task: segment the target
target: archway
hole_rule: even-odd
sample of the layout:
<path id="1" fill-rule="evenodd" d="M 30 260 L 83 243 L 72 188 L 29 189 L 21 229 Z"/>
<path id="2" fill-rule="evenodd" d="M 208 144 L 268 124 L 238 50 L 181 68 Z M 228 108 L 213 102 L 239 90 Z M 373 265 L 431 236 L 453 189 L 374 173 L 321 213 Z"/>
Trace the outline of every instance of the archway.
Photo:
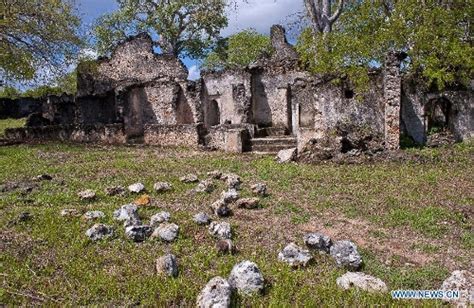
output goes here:
<path id="1" fill-rule="evenodd" d="M 209 103 L 207 113 L 207 126 L 210 127 L 221 124 L 220 123 L 220 111 L 218 103 L 216 100 L 211 100 Z"/>
<path id="2" fill-rule="evenodd" d="M 442 97 L 440 98 L 432 99 L 424 106 L 425 126 L 426 132 L 429 134 L 449 130 L 451 123 L 451 118 L 452 104 L 447 98 Z"/>

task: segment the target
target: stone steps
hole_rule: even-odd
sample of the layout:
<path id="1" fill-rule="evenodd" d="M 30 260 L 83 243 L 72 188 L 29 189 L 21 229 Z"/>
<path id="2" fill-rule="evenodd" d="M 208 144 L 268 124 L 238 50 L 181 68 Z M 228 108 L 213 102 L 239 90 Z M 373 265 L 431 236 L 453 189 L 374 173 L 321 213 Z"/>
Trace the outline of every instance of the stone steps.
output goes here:
<path id="1" fill-rule="evenodd" d="M 251 139 L 251 148 L 252 152 L 260 154 L 275 154 L 282 150 L 293 148 L 297 146 L 297 141 L 295 137 L 287 136 L 283 136 L 279 137 L 275 137 L 255 138 Z"/>

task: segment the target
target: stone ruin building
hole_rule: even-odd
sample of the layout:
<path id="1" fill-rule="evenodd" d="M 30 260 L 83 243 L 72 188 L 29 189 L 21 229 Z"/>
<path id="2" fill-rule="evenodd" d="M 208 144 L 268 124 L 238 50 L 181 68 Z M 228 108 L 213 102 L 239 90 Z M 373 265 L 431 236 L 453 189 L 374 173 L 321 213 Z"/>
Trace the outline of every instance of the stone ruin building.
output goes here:
<path id="1" fill-rule="evenodd" d="M 70 140 L 80 142 L 98 142 L 114 144 L 135 143 L 212 148 L 230 152 L 276 152 L 282 149 L 297 147 L 300 152 L 310 145 L 343 153 L 356 149 L 364 150 L 397 149 L 400 144 L 400 135 L 408 136 L 421 145 L 427 141 L 428 132 L 436 126 L 448 130 L 458 142 L 472 137 L 474 129 L 474 107 L 472 88 L 432 92 L 423 91 L 413 80 L 403 80 L 400 71 L 400 59 L 395 55 L 388 56 L 382 69 L 372 71 L 370 78 L 370 90 L 358 100 L 349 81 L 336 84 L 325 76 L 315 76 L 299 68 L 297 53 L 287 41 L 283 26 L 272 26 L 271 39 L 275 52 L 271 57 L 260 60 L 246 69 L 205 72 L 199 81 L 189 81 L 187 70 L 181 61 L 173 57 L 154 53 L 150 37 L 144 34 L 129 39 L 119 46 L 109 58 L 100 59 L 91 65 L 79 67 L 77 96 L 49 97 L 43 104 L 41 112 L 30 115 L 27 127 L 7 130 L 7 138 L 25 140 Z"/>

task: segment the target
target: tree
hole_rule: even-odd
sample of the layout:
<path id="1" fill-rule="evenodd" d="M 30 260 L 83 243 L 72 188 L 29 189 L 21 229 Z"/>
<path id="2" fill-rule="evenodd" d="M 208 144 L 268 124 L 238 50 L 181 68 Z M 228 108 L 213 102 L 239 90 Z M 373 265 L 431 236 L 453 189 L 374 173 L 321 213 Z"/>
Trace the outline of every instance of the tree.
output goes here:
<path id="1" fill-rule="evenodd" d="M 0 98 L 16 99 L 20 97 L 21 97 L 21 92 L 17 89 L 15 87 L 9 86 L 4 86 L 0 87 Z"/>
<path id="2" fill-rule="evenodd" d="M 74 60 L 83 42 L 79 34 L 80 19 L 75 12 L 73 0 L 0 0 L 0 73 L 4 83 L 9 83 L 29 81 L 39 77 L 39 71 L 54 73 L 61 71 L 70 61 Z"/>
<path id="3" fill-rule="evenodd" d="M 94 27 L 99 53 L 105 55 L 111 52 L 117 44 L 129 36 L 144 32 L 149 33 L 151 37 L 156 38 L 155 45 L 160 48 L 162 53 L 177 56 L 188 56 L 196 58 L 200 58 L 218 37 L 221 29 L 227 25 L 226 9 L 227 5 L 226 0 L 117 0 L 119 7 L 118 11 L 104 16 L 99 19 Z"/>
<path id="4" fill-rule="evenodd" d="M 205 60 L 203 64 L 203 69 L 208 70 L 218 70 L 228 68 L 243 68 L 258 60 L 260 58 L 265 55 L 270 55 L 273 51 L 269 37 L 258 33 L 253 29 L 248 29 L 231 36 L 225 40 L 225 43 L 221 43 Z"/>
<path id="5" fill-rule="evenodd" d="M 316 33 L 311 29 L 304 31 L 298 40 L 297 49 L 305 66 L 314 73 L 331 73 L 341 76 L 348 76 L 360 90 L 368 86 L 368 70 L 383 64 L 384 59 L 388 52 L 406 53 L 407 57 L 402 66 L 404 73 L 416 75 L 426 86 L 441 90 L 451 83 L 467 84 L 473 74 L 474 54 L 468 26 L 473 17 L 472 5 L 468 1 L 412 0 L 355 1 L 348 4 L 332 32 L 326 34 Z"/>
<path id="6" fill-rule="evenodd" d="M 332 0 L 304 0 L 305 7 L 313 29 L 316 32 L 323 33 L 327 33 L 331 32 L 333 24 L 334 24 L 341 14 L 343 9 L 344 0 L 339 0 L 335 11 L 333 14 L 332 11 L 333 5 Z"/>

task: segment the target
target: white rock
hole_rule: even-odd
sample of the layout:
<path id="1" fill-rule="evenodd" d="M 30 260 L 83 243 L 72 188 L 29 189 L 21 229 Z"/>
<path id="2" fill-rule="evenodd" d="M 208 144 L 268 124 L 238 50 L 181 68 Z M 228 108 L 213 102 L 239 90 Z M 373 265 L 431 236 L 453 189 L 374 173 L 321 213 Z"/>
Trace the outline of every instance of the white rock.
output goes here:
<path id="1" fill-rule="evenodd" d="M 451 276 L 442 283 L 441 290 L 460 290 L 460 298 L 451 300 L 454 303 L 459 307 L 468 307 L 474 304 L 474 274 L 468 271 L 464 270 L 457 270 L 452 272 Z M 446 299 L 446 301 L 451 301 L 447 299 Z"/>
<path id="2" fill-rule="evenodd" d="M 231 302 L 232 290 L 227 280 L 221 277 L 215 277 L 210 280 L 202 290 L 199 295 L 197 299 L 197 306 L 200 308 L 225 308 L 230 307 Z"/>
<path id="3" fill-rule="evenodd" d="M 194 174 L 189 174 L 187 175 L 186 175 L 180 178 L 180 181 L 184 183 L 194 183 L 199 181 L 198 177 Z"/>
<path id="4" fill-rule="evenodd" d="M 176 256 L 172 254 L 166 254 L 156 260 L 156 270 L 158 275 L 163 275 L 171 277 L 177 277 L 178 273 L 178 266 Z"/>
<path id="5" fill-rule="evenodd" d="M 250 295 L 258 293 L 262 291 L 264 287 L 264 279 L 257 265 L 250 261 L 242 261 L 234 266 L 228 279 L 231 288 L 236 289 L 240 294 L 245 295 Z"/>
<path id="6" fill-rule="evenodd" d="M 63 217 L 77 217 L 81 216 L 81 214 L 78 210 L 74 209 L 62 209 L 60 215 Z"/>
<path id="7" fill-rule="evenodd" d="M 255 195 L 264 197 L 267 196 L 267 185 L 263 183 L 258 183 L 253 185 L 252 184 L 251 189 L 252 191 Z"/>
<path id="8" fill-rule="evenodd" d="M 101 211 L 87 211 L 83 216 L 84 219 L 87 220 L 93 220 L 98 219 L 105 218 L 105 214 Z"/>
<path id="9" fill-rule="evenodd" d="M 167 222 L 170 220 L 171 216 L 169 212 L 163 211 L 161 212 L 156 214 L 151 217 L 150 221 L 150 225 L 155 228 L 156 227 L 158 226 L 162 223 Z"/>
<path id="10" fill-rule="evenodd" d="M 193 218 L 194 222 L 195 222 L 200 225 L 208 225 L 211 221 L 210 217 L 205 213 L 203 212 L 202 212 L 195 214 Z"/>
<path id="11" fill-rule="evenodd" d="M 336 284 L 343 289 L 347 290 L 353 287 L 361 289 L 365 291 L 372 292 L 388 292 L 388 288 L 384 282 L 378 278 L 359 272 L 348 272 L 336 280 Z"/>
<path id="12" fill-rule="evenodd" d="M 125 233 L 127 237 L 135 242 L 142 242 L 148 238 L 154 230 L 149 226 L 147 225 L 133 225 L 131 226 L 126 227 L 125 232 Z"/>
<path id="13" fill-rule="evenodd" d="M 153 232 L 152 237 L 154 238 L 158 238 L 166 242 L 170 242 L 174 241 L 177 237 L 179 232 L 179 226 L 175 224 L 171 223 L 172 224 L 166 223 L 162 223 L 164 224 L 160 224 L 158 228 Z"/>
<path id="14" fill-rule="evenodd" d="M 135 183 L 129 186 L 128 185 L 128 190 L 133 193 L 139 193 L 143 191 L 144 191 L 145 187 L 144 184 L 140 183 Z"/>
<path id="15" fill-rule="evenodd" d="M 107 238 L 112 237 L 114 232 L 112 227 L 104 224 L 95 224 L 95 225 L 86 231 L 86 236 L 88 236 L 92 241 L 96 241 Z"/>
<path id="16" fill-rule="evenodd" d="M 277 156 L 279 164 L 280 163 L 286 163 L 291 162 L 295 160 L 297 156 L 297 148 L 292 148 L 290 149 L 282 150 L 278 152 Z"/>
<path id="17" fill-rule="evenodd" d="M 140 224 L 140 219 L 138 213 L 138 207 L 134 204 L 128 204 L 123 206 L 119 209 L 115 211 L 114 210 L 113 216 L 114 220 L 120 221 L 124 221 L 125 222 L 125 226 L 138 225 Z"/>
<path id="18" fill-rule="evenodd" d="M 214 213 L 216 215 L 220 217 L 225 217 L 230 215 L 231 213 L 231 211 L 227 204 L 224 200 L 221 199 L 210 205 L 212 206 L 210 206 Z"/>
<path id="19" fill-rule="evenodd" d="M 289 264 L 290 266 L 294 267 L 298 267 L 300 266 L 305 267 L 312 258 L 312 257 L 308 250 L 305 250 L 298 246 L 294 243 L 289 243 L 278 255 L 278 259 Z"/>
<path id="20" fill-rule="evenodd" d="M 211 180 L 204 180 L 199 183 L 195 189 L 196 192 L 201 193 L 210 193 L 215 189 L 215 185 L 213 184 Z"/>
<path id="21" fill-rule="evenodd" d="M 93 190 L 87 189 L 89 190 L 85 190 L 78 193 L 78 197 L 82 200 L 91 201 L 89 200 L 94 200 L 96 198 L 96 194 Z"/>
<path id="22" fill-rule="evenodd" d="M 154 184 L 154 190 L 159 193 L 167 192 L 168 191 L 172 190 L 172 185 L 166 182 L 158 182 Z"/>
<path id="23" fill-rule="evenodd" d="M 348 268 L 350 270 L 357 270 L 361 267 L 362 263 L 362 258 L 358 252 L 357 247 L 354 243 L 350 241 L 345 240 L 343 241 L 338 241 L 333 244 L 330 248 L 330 254 L 335 260 L 337 265 L 339 266 Z"/>
<path id="24" fill-rule="evenodd" d="M 240 196 L 239 192 L 235 189 L 230 189 L 227 191 L 223 191 L 221 195 L 221 200 L 222 200 L 227 204 L 234 202 L 238 200 Z"/>
<path id="25" fill-rule="evenodd" d="M 332 240 L 327 236 L 323 234 L 319 233 L 309 233 L 304 236 L 304 242 L 307 246 L 309 248 L 325 252 L 325 253 L 329 253 L 330 249 L 332 245 Z"/>
<path id="26" fill-rule="evenodd" d="M 214 236 L 221 239 L 231 239 L 232 235 L 231 228 L 230 224 L 227 222 L 211 222 L 210 226 L 209 227 L 209 233 Z"/>

